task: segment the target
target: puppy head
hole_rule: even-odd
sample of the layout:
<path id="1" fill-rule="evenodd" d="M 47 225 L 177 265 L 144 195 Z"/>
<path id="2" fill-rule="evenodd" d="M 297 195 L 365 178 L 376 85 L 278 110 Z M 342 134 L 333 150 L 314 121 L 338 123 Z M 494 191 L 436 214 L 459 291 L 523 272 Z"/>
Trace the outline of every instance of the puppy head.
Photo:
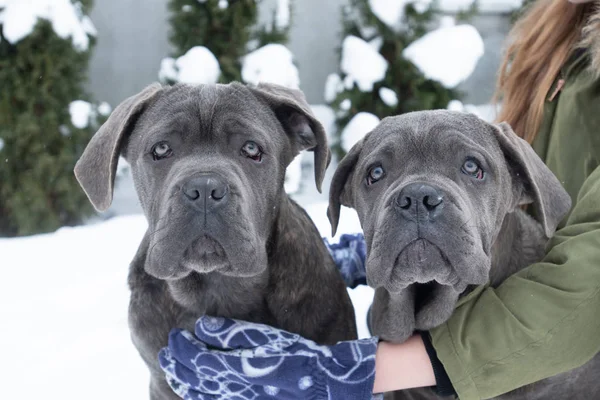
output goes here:
<path id="1" fill-rule="evenodd" d="M 267 267 L 267 244 L 280 204 L 286 167 L 301 150 L 309 149 L 315 152 L 315 178 L 319 190 L 329 158 L 324 129 L 312 114 L 301 92 L 266 83 L 251 88 L 234 82 L 228 85 L 180 85 L 165 87 L 155 84 L 121 103 L 92 139 L 75 167 L 75 175 L 97 210 L 105 210 L 111 203 L 117 161 L 120 154 L 131 164 L 135 187 L 149 224 L 149 246 L 146 264 L 147 272 L 160 279 L 180 279 L 193 272 L 206 273 L 214 271 L 231 276 L 251 276 L 261 272 Z"/>
<path id="2" fill-rule="evenodd" d="M 355 208 L 361 221 L 368 247 L 367 278 L 371 286 L 384 288 L 393 294 L 409 288 L 414 295 L 416 329 L 428 329 L 442 323 L 449 317 L 460 294 L 471 284 L 483 284 L 488 282 L 492 247 L 506 214 L 523 204 L 533 203 L 538 210 L 537 215 L 549 237 L 570 207 L 570 199 L 556 178 L 527 144 L 515 134 L 507 124 L 492 125 L 472 115 L 445 111 L 425 111 L 387 118 L 352 149 L 339 165 L 331 184 L 329 216 L 335 234 L 341 204 Z M 431 304 L 446 304 L 447 307 L 427 307 Z"/>

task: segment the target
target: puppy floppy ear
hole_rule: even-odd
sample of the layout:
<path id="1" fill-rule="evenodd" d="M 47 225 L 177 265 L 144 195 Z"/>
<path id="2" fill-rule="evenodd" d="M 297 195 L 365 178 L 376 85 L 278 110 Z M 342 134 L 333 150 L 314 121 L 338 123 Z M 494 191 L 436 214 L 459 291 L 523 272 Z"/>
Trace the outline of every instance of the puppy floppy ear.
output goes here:
<path id="1" fill-rule="evenodd" d="M 321 192 L 322 182 L 327 168 L 331 159 L 331 154 L 327 144 L 327 137 L 323 127 L 311 111 L 310 107 L 301 91 L 270 83 L 261 83 L 251 89 L 254 93 L 265 101 L 271 108 L 287 132 L 291 137 L 297 153 L 303 150 L 310 150 L 314 152 L 315 178 L 317 189 Z"/>
<path id="2" fill-rule="evenodd" d="M 74 168 L 76 178 L 97 211 L 104 211 L 109 207 L 112 201 L 114 183 L 118 159 L 124 139 L 134 126 L 136 121 L 146 107 L 148 103 L 162 88 L 161 84 L 155 83 L 138 94 L 127 99 L 114 109 L 109 118 L 92 138 Z"/>
<path id="3" fill-rule="evenodd" d="M 358 162 L 365 138 L 364 138 L 354 145 L 346 155 L 340 162 L 332 179 L 329 195 L 329 204 L 327 214 L 329 220 L 332 227 L 332 236 L 335 236 L 338 227 L 341 205 L 349 207 L 353 207 L 353 200 L 352 188 L 349 183 L 352 177 L 356 163 Z"/>
<path id="4" fill-rule="evenodd" d="M 527 204 L 533 204 L 535 217 L 543 226 L 546 236 L 551 237 L 558 225 L 570 209 L 571 205 L 570 197 L 557 178 L 543 162 L 526 141 L 517 136 L 508 123 L 504 122 L 494 126 L 494 132 L 507 160 L 508 166 L 514 169 L 513 178 L 516 186 L 515 206 Z"/>

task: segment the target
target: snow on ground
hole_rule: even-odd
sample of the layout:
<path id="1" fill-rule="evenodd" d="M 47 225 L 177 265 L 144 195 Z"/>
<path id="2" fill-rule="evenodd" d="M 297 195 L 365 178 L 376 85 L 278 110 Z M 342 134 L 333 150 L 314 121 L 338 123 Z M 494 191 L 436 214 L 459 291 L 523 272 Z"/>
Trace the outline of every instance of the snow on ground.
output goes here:
<path id="1" fill-rule="evenodd" d="M 364 92 L 372 91 L 374 83 L 383 80 L 388 68 L 388 62 L 367 42 L 355 36 L 347 36 L 344 40 L 342 46 L 341 70 L 347 75 L 347 79 L 351 79 L 353 83 L 356 83 L 359 89 Z"/>
<path id="2" fill-rule="evenodd" d="M 63 39 L 71 38 L 74 47 L 79 51 L 84 51 L 88 49 L 89 43 L 88 35 L 95 36 L 97 32 L 93 24 L 89 18 L 82 15 L 80 9 L 68 0 L 3 0 L 0 4 L 3 8 L 0 12 L 0 23 L 3 35 L 11 44 L 15 44 L 32 33 L 39 19 L 49 20 L 56 34 Z"/>
<path id="3" fill-rule="evenodd" d="M 446 26 L 430 32 L 413 42 L 403 50 L 403 56 L 416 65 L 427 78 L 438 81 L 448 88 L 453 88 L 468 78 L 473 72 L 479 60 L 484 53 L 484 43 L 476 28 L 467 24 L 455 26 Z"/>
<path id="4" fill-rule="evenodd" d="M 241 73 L 243 81 L 247 83 L 256 84 L 263 82 L 278 84 L 291 88 L 299 88 L 300 83 L 298 70 L 293 62 L 293 54 L 284 45 L 278 44 L 268 44 L 246 55 L 243 60 Z"/>
<path id="5" fill-rule="evenodd" d="M 343 150 L 347 152 L 359 141 L 379 124 L 380 120 L 378 117 L 373 114 L 366 112 L 359 112 L 349 122 L 341 133 L 341 146 Z"/>
<path id="6" fill-rule="evenodd" d="M 92 106 L 89 102 L 81 100 L 77 100 L 69 103 L 69 110 L 71 119 L 71 123 L 78 129 L 82 129 L 86 128 L 89 124 L 90 118 L 92 116 L 93 112 Z"/>
<path id="7" fill-rule="evenodd" d="M 397 30 L 401 27 L 405 9 L 408 4 L 412 4 L 417 12 L 422 13 L 426 12 L 433 1 L 430 0 L 369 0 L 369 5 L 374 15 L 380 20 L 392 29 Z"/>
<path id="8" fill-rule="evenodd" d="M 4 285 L 0 293 L 0 318 L 3 324 L 0 333 L 0 342 L 4 344 L 0 366 L 0 375 L 4 384 L 0 386 L 0 399 L 59 399 L 64 400 L 147 399 L 149 373 L 130 340 L 127 324 L 129 293 L 126 282 L 129 262 L 133 257 L 147 226 L 143 215 L 114 218 L 98 224 L 71 228 L 63 228 L 54 233 L 16 239 L 0 239 L 0 253 Z M 362 337 L 366 337 L 366 311 L 372 299 L 373 290 L 363 286 L 350 292 L 357 311 L 357 320 Z M 327 203 L 310 204 L 307 209 L 323 236 L 330 238 L 330 227 L 326 217 Z M 360 228 L 355 212 L 343 208 L 339 232 L 359 232 Z"/>
<path id="9" fill-rule="evenodd" d="M 523 0 L 477 0 L 477 8 L 479 12 L 490 13 L 510 12 L 522 6 Z M 440 9 L 445 12 L 456 12 L 468 10 L 474 2 L 474 0 L 440 0 L 439 5 Z"/>
<path id="10" fill-rule="evenodd" d="M 297 192 L 300 188 L 302 179 L 302 154 L 297 155 L 287 168 L 285 176 L 284 187 L 285 192 L 289 194 Z"/>

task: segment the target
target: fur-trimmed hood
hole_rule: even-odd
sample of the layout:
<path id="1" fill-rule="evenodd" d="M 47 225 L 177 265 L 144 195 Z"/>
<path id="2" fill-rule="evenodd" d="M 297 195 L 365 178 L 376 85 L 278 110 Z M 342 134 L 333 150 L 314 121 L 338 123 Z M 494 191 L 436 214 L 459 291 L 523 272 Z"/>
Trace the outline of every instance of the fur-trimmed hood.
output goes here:
<path id="1" fill-rule="evenodd" d="M 590 67 L 600 75 L 600 0 L 594 0 L 591 5 L 592 10 L 582 31 L 582 39 L 580 42 L 578 47 L 587 49 L 590 53 L 591 63 Z"/>

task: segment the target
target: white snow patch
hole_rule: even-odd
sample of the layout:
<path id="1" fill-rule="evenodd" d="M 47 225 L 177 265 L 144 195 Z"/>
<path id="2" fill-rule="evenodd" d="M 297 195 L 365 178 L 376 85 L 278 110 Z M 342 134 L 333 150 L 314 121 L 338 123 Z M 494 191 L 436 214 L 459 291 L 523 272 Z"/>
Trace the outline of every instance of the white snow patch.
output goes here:
<path id="1" fill-rule="evenodd" d="M 428 10 L 431 4 L 432 0 L 369 0 L 369 5 L 374 15 L 391 29 L 398 30 L 402 24 L 406 7 L 408 4 L 412 4 L 418 13 L 423 13 Z"/>
<path id="2" fill-rule="evenodd" d="M 454 111 L 471 113 L 488 122 L 494 122 L 498 116 L 499 110 L 497 106 L 493 104 L 481 104 L 483 105 L 464 104 L 458 100 L 453 100 L 448 103 L 447 110 Z"/>
<path id="3" fill-rule="evenodd" d="M 99 104 L 97 110 L 99 114 L 103 116 L 107 116 L 111 113 L 112 109 L 112 108 L 109 103 L 105 102 L 103 102 Z"/>
<path id="4" fill-rule="evenodd" d="M 403 56 L 415 64 L 427 78 L 438 81 L 448 88 L 453 88 L 466 79 L 472 74 L 479 59 L 484 53 L 484 43 L 478 32 L 472 25 L 464 25 L 440 28 L 428 33 L 415 41 L 403 50 Z"/>
<path id="5" fill-rule="evenodd" d="M 220 9 L 224 9 L 228 8 L 229 5 L 228 0 L 219 0 L 218 5 L 218 6 Z"/>
<path id="6" fill-rule="evenodd" d="M 317 120 L 322 124 L 327 135 L 329 141 L 332 141 L 335 130 L 335 114 L 334 110 L 330 107 L 326 105 L 310 105 L 311 109 Z"/>
<path id="7" fill-rule="evenodd" d="M 338 94 L 343 91 L 343 87 L 341 79 L 339 75 L 335 73 L 331 73 L 333 74 L 329 74 L 326 80 L 324 94 L 324 98 L 327 103 L 333 102 Z"/>
<path id="8" fill-rule="evenodd" d="M 398 103 L 398 98 L 396 93 L 391 89 L 386 87 L 383 87 L 379 89 L 379 96 L 381 99 L 387 106 L 392 107 L 396 107 Z"/>
<path id="9" fill-rule="evenodd" d="M 166 57 L 161 60 L 161 64 L 160 69 L 158 75 L 161 82 L 173 81 L 177 81 L 178 73 L 175 64 L 176 60 L 171 57 Z"/>
<path id="10" fill-rule="evenodd" d="M 84 30 L 88 35 L 93 36 L 97 36 L 97 30 L 91 19 L 87 16 L 83 16 L 81 20 L 81 23 Z"/>
<path id="11" fill-rule="evenodd" d="M 187 4 L 182 6 L 182 11 L 187 13 L 192 11 L 192 9 L 193 9 L 191 5 Z"/>
<path id="12" fill-rule="evenodd" d="M 158 74 L 160 80 L 164 82 L 169 80 L 183 83 L 194 84 L 214 84 L 218 82 L 221 73 L 218 61 L 211 51 L 207 48 L 202 46 L 197 46 L 192 48 L 184 55 L 176 59 L 170 57 L 164 58 L 161 62 L 161 66 Z"/>
<path id="13" fill-rule="evenodd" d="M 71 122 L 76 128 L 81 129 L 88 127 L 91 116 L 93 112 L 91 103 L 81 100 L 77 100 L 70 103 L 69 110 L 71 118 Z"/>
<path id="14" fill-rule="evenodd" d="M 71 135 L 71 131 L 69 127 L 63 124 L 61 124 L 58 128 L 58 129 L 61 134 L 61 135 L 66 137 Z"/>
<path id="15" fill-rule="evenodd" d="M 352 81 L 356 83 L 361 91 L 366 92 L 371 91 L 375 82 L 381 81 L 384 78 L 388 68 L 388 62 L 375 50 L 366 41 L 354 36 L 348 36 L 343 40 L 342 51 L 341 70 L 349 76 Z"/>
<path id="16" fill-rule="evenodd" d="M 350 110 L 352 104 L 350 99 L 344 99 L 340 104 L 340 109 L 344 111 L 346 111 Z"/>
<path id="17" fill-rule="evenodd" d="M 349 152 L 352 147 L 357 143 L 368 133 L 372 130 L 379 124 L 380 120 L 377 116 L 367 112 L 359 112 L 353 117 L 343 130 L 341 134 L 341 146 L 344 151 Z"/>
<path id="18" fill-rule="evenodd" d="M 1 137 L 0 140 L 0 150 L 1 152 L 4 147 L 5 143 L 3 139 Z"/>
<path id="19" fill-rule="evenodd" d="M 382 36 L 378 36 L 368 42 L 371 47 L 376 51 L 379 52 L 383 44 L 383 38 Z"/>
<path id="20" fill-rule="evenodd" d="M 80 10 L 68 0 L 3 0 L 3 8 L 0 12 L 0 23 L 2 27 L 4 36 L 11 44 L 15 44 L 32 33 L 39 19 L 49 20 L 54 31 L 58 36 L 64 39 L 71 38 L 74 47 L 79 51 L 87 51 L 89 44 L 89 35 L 96 35 L 96 30 L 89 18 L 82 15 Z"/>
<path id="21" fill-rule="evenodd" d="M 300 189 L 302 178 L 302 155 L 304 154 L 300 154 L 294 158 L 294 159 L 287 168 L 285 178 L 284 185 L 284 189 L 286 193 L 290 194 L 295 193 Z"/>
<path id="22" fill-rule="evenodd" d="M 130 165 L 126 160 L 126 159 L 121 156 L 119 156 L 116 173 L 117 177 L 118 178 L 122 177 L 130 172 Z"/>
<path id="23" fill-rule="evenodd" d="M 290 0 L 278 0 L 277 8 L 275 15 L 275 25 L 279 30 L 283 30 L 289 27 L 290 21 Z"/>
<path id="24" fill-rule="evenodd" d="M 187 53 L 176 60 L 175 65 L 178 71 L 178 81 L 183 83 L 196 84 L 214 84 L 218 82 L 221 72 L 218 60 L 209 49 L 203 46 L 197 46 L 190 49 Z"/>
<path id="25" fill-rule="evenodd" d="M 350 90 L 352 90 L 354 86 L 354 80 L 352 76 L 349 75 L 345 77 L 343 83 L 343 89 Z"/>
<path id="26" fill-rule="evenodd" d="M 442 16 L 439 21 L 439 28 L 446 28 L 451 27 L 456 25 L 456 19 L 452 16 Z"/>
<path id="27" fill-rule="evenodd" d="M 22 392 L 26 387 L 42 388 L 46 399 L 79 400 L 85 392 L 85 400 L 128 399 L 148 399 L 149 371 L 131 341 L 127 320 L 127 313 L 130 294 L 127 284 L 129 265 L 147 228 L 147 223 L 142 215 L 114 218 L 105 222 L 92 225 L 60 229 L 54 233 L 14 239 L 0 239 L 4 282 L 28 282 L 27 292 L 20 284 L 5 285 L 0 292 L 0 318 L 5 326 L 13 329 L 0 329 L 0 341 L 11 344 L 2 349 L 3 358 L 10 361 L 0 364 L 0 375 L 5 383 L 0 390 L 0 397 L 6 399 L 30 398 Z M 360 338 L 370 336 L 366 329 L 366 312 L 373 299 L 373 290 L 365 286 L 348 291 L 355 307 Z M 327 202 L 304 205 L 323 236 L 330 238 L 331 228 L 326 216 Z M 335 241 L 344 233 L 362 232 L 354 210 L 342 207 L 340 224 Z M 43 374 L 36 374 L 34 387 L 31 378 L 32 365 Z M 98 376 L 102 376 L 102 384 L 98 385 Z"/>
<path id="28" fill-rule="evenodd" d="M 523 0 L 479 0 L 477 4 L 477 8 L 479 12 L 494 13 L 505 13 L 513 11 L 521 7 L 523 3 Z M 444 12 L 454 13 L 468 10 L 474 2 L 474 0 L 441 0 L 439 3 L 439 9 Z"/>
<path id="29" fill-rule="evenodd" d="M 278 44 L 268 44 L 244 56 L 241 74 L 244 82 L 252 84 L 257 84 L 261 82 L 265 82 L 277 84 L 287 87 L 297 89 L 300 83 L 298 70 L 293 62 L 293 55 L 284 45 Z"/>

